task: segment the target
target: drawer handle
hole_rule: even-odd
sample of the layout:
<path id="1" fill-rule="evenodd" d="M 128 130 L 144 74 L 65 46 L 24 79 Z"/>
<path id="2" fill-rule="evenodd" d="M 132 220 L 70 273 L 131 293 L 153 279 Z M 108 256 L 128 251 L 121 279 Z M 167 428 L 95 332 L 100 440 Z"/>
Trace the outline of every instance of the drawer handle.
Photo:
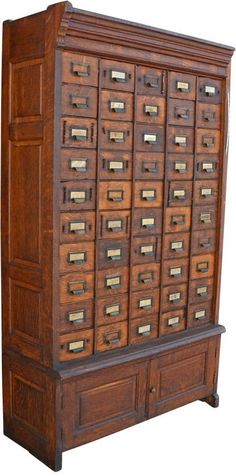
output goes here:
<path id="1" fill-rule="evenodd" d="M 80 109 L 88 109 L 89 105 L 88 103 L 89 99 L 88 97 L 74 96 L 72 96 L 71 99 L 71 103 L 73 107 Z"/>
<path id="2" fill-rule="evenodd" d="M 118 143 L 122 143 L 125 142 L 125 133 L 122 131 L 109 131 L 109 138 L 110 142 Z"/>
<path id="3" fill-rule="evenodd" d="M 151 272 L 149 273 L 140 273 L 139 276 L 139 282 L 144 283 L 149 283 L 153 281 L 153 273 Z"/>
<path id="4" fill-rule="evenodd" d="M 70 352 L 77 353 L 81 352 L 85 350 L 85 341 L 89 341 L 87 339 L 83 339 L 78 341 L 72 342 L 71 341 L 68 345 L 68 349 Z"/>
<path id="5" fill-rule="evenodd" d="M 194 318 L 198 320 L 202 320 L 206 319 L 207 315 L 206 317 L 206 311 L 204 310 L 199 310 L 201 311 L 196 311 L 194 314 Z"/>
<path id="6" fill-rule="evenodd" d="M 181 293 L 180 292 L 176 292 L 176 293 L 169 294 L 169 302 L 174 303 L 174 304 L 180 301 L 181 297 Z"/>
<path id="7" fill-rule="evenodd" d="M 142 169 L 146 172 L 154 173 L 158 172 L 158 168 L 155 163 L 150 163 L 152 162 L 148 163 L 150 164 L 143 162 L 143 166 Z"/>
<path id="8" fill-rule="evenodd" d="M 209 97 L 211 96 L 215 96 L 216 94 L 216 88 L 214 86 L 206 85 L 204 87 L 204 91 L 205 95 Z"/>
<path id="9" fill-rule="evenodd" d="M 215 141 L 214 137 L 206 137 L 206 136 L 202 138 L 202 145 L 207 148 L 213 148 L 215 145 Z"/>
<path id="10" fill-rule="evenodd" d="M 109 161 L 108 164 L 108 170 L 110 170 L 112 172 L 117 172 L 115 173 L 123 172 L 124 170 L 124 162 L 121 160 L 117 160 L 112 161 Z"/>
<path id="11" fill-rule="evenodd" d="M 201 196 L 203 197 L 207 197 L 212 196 L 212 189 L 210 188 L 202 188 L 201 191 Z"/>
<path id="12" fill-rule="evenodd" d="M 155 105 L 150 105 L 144 104 L 144 113 L 147 115 L 154 117 L 154 116 L 158 116 L 159 114 L 159 106 Z"/>
<path id="13" fill-rule="evenodd" d="M 208 262 L 200 262 L 202 263 L 198 263 L 197 266 L 197 271 L 201 273 L 205 273 L 209 271 L 209 269 Z"/>
<path id="14" fill-rule="evenodd" d="M 198 170 L 200 169 L 201 171 L 201 168 L 203 172 L 208 173 L 213 173 L 216 169 L 216 163 L 214 162 L 205 162 L 198 164 Z"/>
<path id="15" fill-rule="evenodd" d="M 151 245 L 144 245 L 140 247 L 140 254 L 144 255 L 145 256 L 154 256 L 154 247 L 151 243 Z"/>
<path id="16" fill-rule="evenodd" d="M 84 234 L 86 231 L 86 223 L 84 222 L 70 222 L 69 225 L 69 229 L 70 233 L 80 234 Z"/>
<path id="17" fill-rule="evenodd" d="M 110 101 L 110 111 L 113 112 L 120 113 L 124 113 L 125 111 L 125 103 L 123 102 L 114 101 Z"/>
<path id="18" fill-rule="evenodd" d="M 186 200 L 186 191 L 184 190 L 174 190 L 173 193 L 173 198 L 176 200 Z"/>
<path id="19" fill-rule="evenodd" d="M 122 221 L 120 220 L 109 220 L 107 226 L 108 230 L 109 230 L 113 232 L 120 232 L 122 229 Z"/>
<path id="20" fill-rule="evenodd" d="M 179 146 L 180 147 L 186 147 L 187 145 L 187 137 L 185 136 L 175 136 L 174 141 L 175 145 Z"/>
<path id="21" fill-rule="evenodd" d="M 149 87 L 152 88 L 158 89 L 160 86 L 160 78 L 155 76 L 144 76 L 144 84 Z"/>
<path id="22" fill-rule="evenodd" d="M 176 216 L 178 215 L 174 216 L 172 216 L 172 224 L 177 225 L 184 225 L 185 223 L 185 216 L 183 215 Z"/>
<path id="23" fill-rule="evenodd" d="M 80 159 L 70 159 L 69 164 L 69 168 L 76 171 L 81 172 L 86 172 L 87 170 L 87 164 L 88 162 L 87 158 L 82 158 Z"/>
<path id="24" fill-rule="evenodd" d="M 198 290 L 196 292 L 197 296 L 205 297 L 208 296 L 208 288 L 207 286 L 203 286 L 196 289 Z"/>
<path id="25" fill-rule="evenodd" d="M 122 251 L 121 248 L 117 248 L 115 249 L 107 249 L 106 252 L 106 257 L 110 260 L 121 260 L 122 255 Z"/>
<path id="26" fill-rule="evenodd" d="M 178 91 L 185 92 L 189 92 L 189 84 L 188 82 L 178 81 L 176 83 L 176 88 Z"/>
<path id="27" fill-rule="evenodd" d="M 111 306 L 109 305 L 105 307 L 105 314 L 112 317 L 118 316 L 120 313 L 120 305 L 119 303 L 117 304 L 111 305 Z"/>
<path id="28" fill-rule="evenodd" d="M 111 79 L 116 82 L 123 83 L 127 82 L 127 73 L 123 71 L 119 71 L 113 70 L 111 72 Z"/>
<path id="29" fill-rule="evenodd" d="M 209 213 L 204 213 L 206 214 L 201 213 L 200 216 L 200 221 L 203 223 L 208 224 L 212 223 L 211 216 L 211 214 Z"/>
<path id="30" fill-rule="evenodd" d="M 120 287 L 121 285 L 121 276 L 119 275 L 113 275 L 115 276 L 110 276 L 106 277 L 106 287 L 111 289 L 115 289 Z"/>
<path id="31" fill-rule="evenodd" d="M 155 219 L 153 218 L 142 218 L 141 222 L 141 226 L 147 228 L 153 228 L 155 225 Z"/>
<path id="32" fill-rule="evenodd" d="M 71 135 L 72 139 L 76 140 L 77 141 L 87 141 L 88 139 L 88 129 L 86 128 L 76 129 L 78 128 L 72 128 L 71 131 Z"/>
<path id="33" fill-rule="evenodd" d="M 70 196 L 70 201 L 76 203 L 84 203 L 86 200 L 86 191 L 70 191 L 69 198 Z"/>
<path id="34" fill-rule="evenodd" d="M 120 332 L 117 332 L 115 335 L 114 333 L 105 335 L 105 343 L 109 345 L 118 343 L 120 340 Z"/>
<path id="35" fill-rule="evenodd" d="M 175 251 L 175 252 L 179 253 L 183 251 L 183 241 L 179 241 L 177 242 L 172 242 L 170 247 L 171 251 Z"/>
<path id="36" fill-rule="evenodd" d="M 118 202 L 122 202 L 123 200 L 123 190 L 109 190 L 108 193 L 108 199 L 109 201 Z"/>
<path id="37" fill-rule="evenodd" d="M 207 111 L 203 111 L 203 115 L 202 116 L 204 121 L 209 122 L 215 122 L 216 120 L 216 114 L 213 112 Z"/>
<path id="38" fill-rule="evenodd" d="M 188 119 L 189 117 L 189 110 L 187 109 L 176 108 L 175 115 L 175 117 L 183 119 Z"/>
<path id="39" fill-rule="evenodd" d="M 176 317 L 169 318 L 167 322 L 167 325 L 170 327 L 174 328 L 178 326 L 180 322 L 180 316 L 174 316 Z"/>
<path id="40" fill-rule="evenodd" d="M 72 71 L 74 75 L 81 77 L 88 77 L 90 74 L 90 66 L 89 64 L 73 63 L 72 64 Z"/>
<path id="41" fill-rule="evenodd" d="M 71 264 L 82 264 L 86 262 L 86 252 L 71 252 L 69 253 L 68 254 L 68 262 Z"/>
<path id="42" fill-rule="evenodd" d="M 68 312 L 68 319 L 70 323 L 75 324 L 79 324 L 85 321 L 85 311 L 83 310 L 77 310 L 79 311 L 74 311 Z"/>
<path id="43" fill-rule="evenodd" d="M 84 281 L 76 281 L 72 282 L 69 282 L 68 285 L 68 292 L 73 295 L 81 295 L 85 293 L 86 291 L 86 282 Z"/>
<path id="44" fill-rule="evenodd" d="M 142 190 L 141 193 L 141 198 L 144 200 L 150 201 L 154 201 L 156 198 L 156 191 L 154 190 Z"/>
<path id="45" fill-rule="evenodd" d="M 139 326 L 137 328 L 137 333 L 138 335 L 147 336 L 151 334 L 151 324 L 147 324 L 149 325 Z"/>
<path id="46" fill-rule="evenodd" d="M 176 278 L 181 277 L 182 275 L 182 267 L 170 267 L 170 271 L 169 273 L 171 277 Z"/>
<path id="47" fill-rule="evenodd" d="M 182 174 L 186 172 L 187 168 L 187 166 L 186 162 L 175 162 L 174 166 L 174 170 L 177 171 L 177 172 Z"/>
<path id="48" fill-rule="evenodd" d="M 210 246 L 210 242 L 206 240 L 204 241 L 205 240 L 201 240 L 199 241 L 200 247 L 201 247 L 205 249 L 209 248 Z"/>
<path id="49" fill-rule="evenodd" d="M 143 298 L 145 299 L 141 299 L 139 302 L 138 308 L 141 309 L 148 309 L 152 308 L 152 298 Z"/>
<path id="50" fill-rule="evenodd" d="M 144 133 L 143 136 L 143 142 L 146 143 L 150 144 L 150 145 L 154 144 L 158 144 L 159 143 L 158 134 L 154 133 L 155 134 Z"/>

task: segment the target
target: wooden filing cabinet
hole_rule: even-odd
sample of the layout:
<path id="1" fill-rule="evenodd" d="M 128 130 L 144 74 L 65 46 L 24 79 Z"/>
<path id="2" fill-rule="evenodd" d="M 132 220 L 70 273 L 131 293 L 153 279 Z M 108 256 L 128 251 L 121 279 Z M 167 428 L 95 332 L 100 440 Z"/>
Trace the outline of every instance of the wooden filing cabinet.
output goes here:
<path id="1" fill-rule="evenodd" d="M 75 9 L 68 1 L 51 6 L 42 13 L 4 24 L 3 65 L 2 189 L 3 337 L 4 432 L 54 470 L 60 470 L 63 451 L 119 430 L 197 399 L 203 400 L 214 406 L 218 406 L 217 379 L 220 337 L 224 329 L 218 321 L 227 155 L 227 123 L 230 64 L 233 48 L 199 40 Z"/>

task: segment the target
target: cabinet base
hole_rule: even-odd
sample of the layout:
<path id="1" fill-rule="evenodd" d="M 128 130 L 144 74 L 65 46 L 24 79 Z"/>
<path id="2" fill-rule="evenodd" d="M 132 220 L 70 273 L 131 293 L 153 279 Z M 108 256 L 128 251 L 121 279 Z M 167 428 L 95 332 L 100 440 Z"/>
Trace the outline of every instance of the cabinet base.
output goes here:
<path id="1" fill-rule="evenodd" d="M 216 408 L 219 406 L 219 397 L 218 393 L 214 393 L 200 400 L 206 403 L 211 406 L 211 407 Z"/>

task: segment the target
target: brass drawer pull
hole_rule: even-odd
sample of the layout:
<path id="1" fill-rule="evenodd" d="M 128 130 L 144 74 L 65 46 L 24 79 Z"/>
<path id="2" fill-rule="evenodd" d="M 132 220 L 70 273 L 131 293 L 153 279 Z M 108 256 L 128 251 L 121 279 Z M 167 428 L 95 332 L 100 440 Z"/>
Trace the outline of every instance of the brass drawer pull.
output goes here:
<path id="1" fill-rule="evenodd" d="M 90 74 L 90 66 L 89 64 L 73 63 L 72 64 L 72 71 L 74 75 L 81 77 L 88 77 Z"/>
<path id="2" fill-rule="evenodd" d="M 141 190 L 141 197 L 143 200 L 152 201 L 156 199 L 156 191 L 154 190 Z"/>
<path id="3" fill-rule="evenodd" d="M 86 128 L 82 128 L 76 129 L 78 128 L 72 128 L 71 131 L 71 135 L 72 139 L 76 140 L 77 141 L 87 141 L 88 139 L 88 129 Z"/>
<path id="4" fill-rule="evenodd" d="M 68 283 L 68 291 L 70 294 L 77 295 L 81 295 L 85 293 L 86 291 L 86 282 L 84 281 L 73 281 Z"/>
<path id="5" fill-rule="evenodd" d="M 209 248 L 210 247 L 210 243 L 209 239 L 201 239 L 203 240 L 199 240 L 199 243 L 200 247 L 204 248 L 205 249 Z"/>
<path id="6" fill-rule="evenodd" d="M 182 276 L 182 267 L 170 267 L 169 271 L 169 275 L 174 278 L 177 278 Z"/>
<path id="7" fill-rule="evenodd" d="M 187 137 L 185 136 L 175 136 L 174 139 L 175 146 L 176 145 L 180 147 L 186 147 L 187 145 Z"/>
<path id="8" fill-rule="evenodd" d="M 111 79 L 116 82 L 124 83 L 127 82 L 127 73 L 123 71 L 119 71 L 113 70 L 111 72 Z"/>
<path id="9" fill-rule="evenodd" d="M 158 144 L 159 142 L 158 138 L 158 134 L 154 133 L 155 134 L 144 133 L 143 136 L 143 142 L 146 143 L 150 144 L 150 145 L 154 144 Z"/>
<path id="10" fill-rule="evenodd" d="M 109 345 L 119 343 L 120 339 L 120 332 L 118 332 L 116 333 L 108 334 L 104 336 L 104 339 L 105 343 Z"/>
<path id="11" fill-rule="evenodd" d="M 86 200 L 86 191 L 82 190 L 83 191 L 77 190 L 79 191 L 70 191 L 69 198 L 70 196 L 70 201 L 74 202 L 75 203 L 84 203 Z"/>
<path id="12" fill-rule="evenodd" d="M 178 91 L 185 92 L 189 92 L 189 84 L 188 82 L 178 81 L 176 83 L 176 88 Z"/>
<path id="13" fill-rule="evenodd" d="M 182 252 L 183 250 L 183 241 L 179 241 L 175 242 L 171 242 L 170 249 L 173 251 L 178 252 Z"/>
<path id="14" fill-rule="evenodd" d="M 84 234 L 86 231 L 86 222 L 70 222 L 69 225 L 69 230 L 71 233 L 80 234 Z"/>
<path id="15" fill-rule="evenodd" d="M 175 116 L 178 120 L 178 118 L 184 119 L 188 119 L 189 117 L 189 110 L 187 109 L 179 108 L 175 108 Z"/>
<path id="16" fill-rule="evenodd" d="M 155 218 L 142 218 L 141 221 L 141 226 L 147 228 L 151 228 L 155 226 Z"/>
<path id="17" fill-rule="evenodd" d="M 216 120 L 216 116 L 215 112 L 207 111 L 203 111 L 203 112 L 202 116 L 204 121 L 209 122 L 215 122 Z"/>
<path id="18" fill-rule="evenodd" d="M 71 99 L 71 105 L 76 108 L 81 109 L 88 109 L 89 105 L 89 98 L 87 97 L 76 96 L 72 96 Z"/>
<path id="19" fill-rule="evenodd" d="M 185 215 L 175 215 L 171 217 L 172 224 L 177 225 L 184 225 L 185 223 Z"/>
<path id="20" fill-rule="evenodd" d="M 158 168 L 156 162 L 143 162 L 142 166 L 142 170 L 145 172 L 155 173 L 158 172 Z"/>
<path id="21" fill-rule="evenodd" d="M 201 213 L 200 216 L 200 221 L 203 223 L 208 224 L 212 223 L 211 214 L 212 213 Z"/>
<path id="22" fill-rule="evenodd" d="M 150 245 L 144 245 L 140 247 L 140 254 L 143 254 L 145 256 L 154 256 L 154 245 L 152 244 Z"/>
<path id="23" fill-rule="evenodd" d="M 109 190 L 107 196 L 107 197 L 109 201 L 118 202 L 122 202 L 123 200 L 123 190 Z"/>
<path id="24" fill-rule="evenodd" d="M 207 173 L 211 173 L 215 171 L 216 169 L 216 163 L 214 162 L 203 162 L 202 165 L 202 171 L 206 172 Z"/>
<path id="25" fill-rule="evenodd" d="M 115 248 L 113 249 L 107 249 L 106 252 L 106 257 L 110 260 L 121 260 L 122 255 L 122 251 L 121 248 Z"/>
<path id="26" fill-rule="evenodd" d="M 141 283 L 148 283 L 153 282 L 153 274 L 152 272 L 149 272 L 145 273 L 141 273 L 140 272 L 138 281 Z"/>
<path id="27" fill-rule="evenodd" d="M 138 326 L 137 329 L 137 333 L 138 335 L 147 336 L 151 334 L 151 324 L 146 324 L 148 325 Z"/>
<path id="28" fill-rule="evenodd" d="M 147 115 L 154 117 L 154 116 L 158 116 L 159 114 L 159 106 L 155 105 L 152 105 L 144 104 L 144 113 Z"/>
<path id="29" fill-rule="evenodd" d="M 121 160 L 113 160 L 108 162 L 108 170 L 112 171 L 113 172 L 123 172 L 124 170 L 124 162 Z"/>
<path id="30" fill-rule="evenodd" d="M 106 279 L 106 287 L 108 288 L 115 289 L 120 287 L 121 285 L 121 276 L 119 275 L 115 275 L 111 276 L 107 276 Z"/>
<path id="31" fill-rule="evenodd" d="M 78 341 L 72 342 L 71 341 L 68 345 L 68 349 L 70 352 L 77 353 L 82 352 L 85 348 L 85 339 L 83 339 Z"/>
<path id="32" fill-rule="evenodd" d="M 69 253 L 68 254 L 68 262 L 71 264 L 81 264 L 86 262 L 86 252 L 71 252 Z"/>
<path id="33" fill-rule="evenodd" d="M 86 172 L 87 170 L 87 164 L 88 162 L 87 158 L 82 158 L 78 159 L 72 158 L 74 159 L 70 159 L 69 164 L 69 168 L 76 171 L 81 172 Z"/>
<path id="34" fill-rule="evenodd" d="M 197 296 L 206 297 L 208 294 L 208 287 L 206 286 L 200 286 L 202 287 L 198 287 L 196 291 Z"/>
<path id="35" fill-rule="evenodd" d="M 204 273 L 209 271 L 209 263 L 207 262 L 200 262 L 202 263 L 197 263 L 197 271 L 201 273 Z"/>
<path id="36" fill-rule="evenodd" d="M 179 292 L 175 292 L 177 293 L 173 293 L 169 294 L 169 302 L 174 303 L 175 303 L 179 302 L 181 298 L 181 293 Z"/>
<path id="37" fill-rule="evenodd" d="M 170 327 L 174 328 L 178 326 L 180 322 L 180 316 L 174 316 L 176 317 L 169 318 L 167 322 L 167 325 Z"/>
<path id="38" fill-rule="evenodd" d="M 109 141 L 112 142 L 117 143 L 121 143 L 125 142 L 125 133 L 122 131 L 109 131 Z"/>
<path id="39" fill-rule="evenodd" d="M 160 87 L 160 78 L 156 76 L 144 76 L 144 84 L 147 86 L 151 88 L 155 88 L 156 89 Z"/>
<path id="40" fill-rule="evenodd" d="M 120 220 L 108 220 L 107 225 L 108 230 L 115 232 L 118 232 L 122 230 L 122 221 Z"/>
<path id="41" fill-rule="evenodd" d="M 77 311 L 68 312 L 68 318 L 69 322 L 73 323 L 74 324 L 79 324 L 85 321 L 85 311 L 83 310 L 75 310 Z"/>
<path id="42" fill-rule="evenodd" d="M 182 174 L 185 173 L 186 169 L 187 171 L 187 166 L 186 162 L 175 162 L 174 165 L 174 170 Z"/>
<path id="43" fill-rule="evenodd" d="M 186 191 L 184 190 L 173 190 L 173 198 L 177 200 L 185 200 L 186 198 Z"/>
<path id="44" fill-rule="evenodd" d="M 211 96 L 215 96 L 216 94 L 216 88 L 214 86 L 206 85 L 204 87 L 204 91 L 205 95 L 209 97 Z"/>
<path id="45" fill-rule="evenodd" d="M 124 102 L 114 101 L 110 101 L 110 111 L 113 112 L 111 111 L 118 113 L 124 113 L 125 111 L 125 104 Z"/>
<path id="46" fill-rule="evenodd" d="M 212 196 L 212 189 L 210 188 L 201 188 L 201 196 L 203 197 L 207 197 Z"/>
<path id="47" fill-rule="evenodd" d="M 120 313 L 120 304 L 118 303 L 119 304 L 109 305 L 105 306 L 105 314 L 112 317 L 118 316 Z"/>
<path id="48" fill-rule="evenodd" d="M 206 319 L 207 315 L 206 317 L 206 310 L 199 310 L 201 311 L 196 311 L 194 314 L 194 318 L 198 320 L 202 320 Z"/>
<path id="49" fill-rule="evenodd" d="M 210 137 L 206 136 L 203 136 L 202 141 L 202 145 L 205 147 L 209 148 L 213 148 L 215 144 L 215 140 L 214 137 L 208 136 Z"/>
<path id="50" fill-rule="evenodd" d="M 138 308 L 143 309 L 148 309 L 152 308 L 152 298 L 146 298 L 139 300 L 139 303 Z"/>

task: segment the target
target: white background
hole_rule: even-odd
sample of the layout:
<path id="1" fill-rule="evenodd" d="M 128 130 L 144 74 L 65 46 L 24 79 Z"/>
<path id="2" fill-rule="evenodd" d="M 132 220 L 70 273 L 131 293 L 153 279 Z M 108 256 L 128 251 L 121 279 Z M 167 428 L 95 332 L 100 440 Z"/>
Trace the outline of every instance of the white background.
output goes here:
<path id="1" fill-rule="evenodd" d="M 230 142 L 227 190 L 225 231 L 221 295 L 220 322 L 227 327 L 227 333 L 222 336 L 220 370 L 218 390 L 220 395 L 220 407 L 216 409 L 198 401 L 120 432 L 64 453 L 62 475 L 83 475 L 110 476 L 133 475 L 138 476 L 158 474 L 160 476 L 198 476 L 202 475 L 229 476 L 236 474 L 235 464 L 236 388 L 236 376 L 235 372 L 236 352 L 235 332 L 236 328 L 236 198 L 236 53 L 232 65 L 230 124 Z M 129 20 L 229 45 L 236 47 L 236 27 L 234 7 L 234 0 L 198 0 L 194 1 L 168 0 L 164 1 L 150 0 L 141 1 L 133 0 L 74 0 L 73 6 L 79 8 Z M 0 433 L 0 467 L 2 474 L 16 474 L 27 476 L 53 474 L 50 470 L 17 444 L 5 437 Z M 50 1 L 11 0 L 7 2 L 1 2 L 1 20 L 14 19 L 44 10 Z"/>

